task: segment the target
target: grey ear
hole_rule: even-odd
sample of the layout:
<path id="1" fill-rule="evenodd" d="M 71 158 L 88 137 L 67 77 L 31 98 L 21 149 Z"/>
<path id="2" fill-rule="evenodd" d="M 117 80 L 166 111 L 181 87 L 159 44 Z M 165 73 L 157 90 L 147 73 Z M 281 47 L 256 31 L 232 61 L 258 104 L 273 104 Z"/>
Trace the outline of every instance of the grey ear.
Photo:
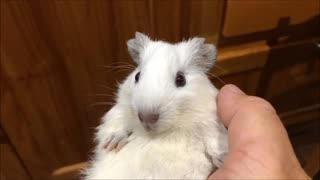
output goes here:
<path id="1" fill-rule="evenodd" d="M 209 71 L 213 66 L 216 60 L 217 52 L 216 47 L 212 44 L 204 44 L 205 40 L 204 38 L 194 38 L 190 41 L 192 44 L 192 48 L 195 52 L 194 51 L 193 64 L 194 64 L 198 67 L 205 72 Z"/>
<path id="2" fill-rule="evenodd" d="M 138 64 L 140 63 L 140 55 L 143 50 L 147 45 L 150 41 L 149 37 L 141 33 L 137 32 L 135 34 L 135 38 L 133 39 L 128 40 L 127 43 L 129 53 L 133 60 Z"/>

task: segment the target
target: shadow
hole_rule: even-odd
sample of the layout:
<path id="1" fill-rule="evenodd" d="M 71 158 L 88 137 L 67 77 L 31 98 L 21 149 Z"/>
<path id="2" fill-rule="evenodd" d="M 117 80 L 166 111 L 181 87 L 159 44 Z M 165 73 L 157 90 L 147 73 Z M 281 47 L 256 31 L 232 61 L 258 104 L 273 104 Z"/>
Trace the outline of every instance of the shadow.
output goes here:
<path id="1" fill-rule="evenodd" d="M 284 48 L 273 48 L 268 55 L 266 63 L 264 68 L 262 71 L 259 82 L 257 88 L 256 95 L 262 97 L 266 99 L 277 109 L 278 113 L 286 112 L 292 110 L 311 105 L 318 103 L 320 103 L 320 77 L 313 79 L 309 79 L 315 75 L 311 72 L 318 74 L 316 69 L 319 65 L 320 59 L 320 49 L 316 43 L 308 42 L 310 43 L 306 43 L 288 46 Z M 302 64 L 305 68 L 302 75 L 308 80 L 299 81 L 295 79 L 289 82 L 285 82 L 277 81 L 282 83 L 286 83 L 289 85 L 280 93 L 273 93 L 274 89 L 270 86 L 274 79 L 280 80 L 284 77 L 275 77 L 277 72 L 281 72 L 290 73 L 291 69 L 298 67 L 299 69 Z M 277 87 L 274 83 L 272 87 Z M 287 75 L 290 77 L 291 75 Z"/>
<path id="2" fill-rule="evenodd" d="M 309 42 L 307 43 L 300 44 L 288 46 L 284 48 L 277 48 L 271 49 L 268 55 L 266 63 L 260 78 L 260 80 L 257 91 L 257 95 L 261 97 L 265 97 L 271 80 L 272 75 L 279 70 L 288 68 L 298 64 L 302 64 L 307 63 L 310 70 L 314 67 L 320 56 L 320 52 L 319 48 L 316 43 Z M 287 82 L 282 82 L 285 83 Z"/>
<path id="3" fill-rule="evenodd" d="M 320 92 L 320 81 L 314 81 L 316 82 L 307 83 L 293 88 L 276 95 L 270 99 L 269 100 L 274 106 L 277 111 L 281 113 L 281 112 L 285 112 L 289 111 L 293 109 L 296 109 L 319 103 L 320 95 L 319 90 Z"/>

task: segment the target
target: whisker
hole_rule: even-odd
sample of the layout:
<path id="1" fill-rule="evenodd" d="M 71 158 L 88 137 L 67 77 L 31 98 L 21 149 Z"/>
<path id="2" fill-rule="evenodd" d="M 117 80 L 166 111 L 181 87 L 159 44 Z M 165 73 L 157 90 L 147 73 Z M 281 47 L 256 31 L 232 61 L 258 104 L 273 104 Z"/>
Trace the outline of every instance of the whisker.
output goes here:
<path id="1" fill-rule="evenodd" d="M 116 65 L 114 66 L 121 65 L 127 65 L 135 67 L 135 66 L 127 62 L 120 61 L 118 62 L 112 63 L 109 65 Z"/>
<path id="2" fill-rule="evenodd" d="M 215 64 L 213 67 L 215 67 L 221 70 L 226 73 L 228 71 L 226 70 L 220 66 L 219 66 Z"/>
<path id="3" fill-rule="evenodd" d="M 97 67 L 106 68 L 115 69 L 126 68 L 130 69 L 134 69 L 137 67 L 125 65 L 114 66 L 102 65 L 97 65 Z"/>
<path id="4" fill-rule="evenodd" d="M 132 68 L 132 69 L 136 67 L 128 65 L 127 65 L 116 65 L 118 66 L 114 66 L 114 68 L 122 68 L 123 67 Z"/>
<path id="5" fill-rule="evenodd" d="M 215 75 L 212 73 L 207 73 L 207 74 L 212 76 L 213 77 L 214 77 L 219 80 L 219 81 L 225 85 L 227 84 L 220 78 L 216 75 Z"/>
<path id="6" fill-rule="evenodd" d="M 109 102 L 96 102 L 98 103 L 94 103 L 92 104 L 87 106 L 87 108 L 93 107 L 94 106 L 98 106 L 102 105 L 107 106 L 111 105 L 112 106 L 116 104 L 117 103 Z"/>
<path id="7" fill-rule="evenodd" d="M 111 97 L 115 97 L 113 95 L 107 94 L 91 94 L 93 95 L 88 94 L 90 95 L 86 95 L 91 97 L 98 96 Z"/>
<path id="8" fill-rule="evenodd" d="M 115 71 L 116 73 L 123 72 L 127 72 L 134 71 L 135 67 L 133 67 L 125 65 L 120 65 L 122 66 L 113 66 L 115 67 L 109 66 L 101 66 L 99 67 L 106 68 L 107 68 L 107 72 Z"/>
<path id="9" fill-rule="evenodd" d="M 105 89 L 110 90 L 114 92 L 116 92 L 118 91 L 114 88 L 109 87 L 105 85 L 100 84 L 97 86 L 99 86 Z"/>
<path id="10" fill-rule="evenodd" d="M 120 59 L 116 59 L 119 61 L 111 63 L 112 65 L 117 64 L 131 64 L 127 62 Z"/>
<path id="11" fill-rule="evenodd" d="M 116 73 L 127 72 L 131 72 L 133 70 L 129 69 L 118 69 L 120 70 L 115 71 Z"/>

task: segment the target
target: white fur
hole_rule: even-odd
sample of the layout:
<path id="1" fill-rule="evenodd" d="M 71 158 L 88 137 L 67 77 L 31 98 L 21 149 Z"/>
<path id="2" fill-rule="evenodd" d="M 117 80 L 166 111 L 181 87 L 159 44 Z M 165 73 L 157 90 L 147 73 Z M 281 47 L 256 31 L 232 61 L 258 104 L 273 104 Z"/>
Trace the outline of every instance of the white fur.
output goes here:
<path id="1" fill-rule="evenodd" d="M 217 118 L 216 101 L 217 90 L 211 83 L 204 72 L 210 63 L 194 62 L 195 56 L 201 57 L 201 44 L 204 45 L 204 39 L 194 39 L 176 44 L 171 44 L 160 41 L 152 41 L 147 37 L 141 34 L 136 34 L 136 41 L 132 40 L 128 41 L 129 51 L 138 65 L 137 69 L 129 75 L 127 79 L 120 85 L 116 104 L 103 118 L 103 122 L 98 128 L 96 139 L 98 144 L 95 150 L 95 156 L 86 172 L 86 179 L 143 179 L 147 178 L 158 179 L 206 179 L 211 172 L 222 164 L 228 148 L 226 130 Z M 153 131 L 147 132 L 140 123 L 137 112 L 146 111 L 159 112 L 160 117 Z M 107 152 L 103 147 L 106 140 L 112 136 L 119 139 L 126 138 L 130 142 L 118 152 L 113 151 Z M 175 87 L 175 78 L 178 71 L 184 72 L 187 84 L 183 87 Z M 140 71 L 139 83 L 135 83 L 135 74 Z M 132 132 L 131 136 L 127 138 L 128 132 Z M 217 54 L 213 48 L 211 53 Z M 132 45 L 134 49 L 130 49 Z"/>

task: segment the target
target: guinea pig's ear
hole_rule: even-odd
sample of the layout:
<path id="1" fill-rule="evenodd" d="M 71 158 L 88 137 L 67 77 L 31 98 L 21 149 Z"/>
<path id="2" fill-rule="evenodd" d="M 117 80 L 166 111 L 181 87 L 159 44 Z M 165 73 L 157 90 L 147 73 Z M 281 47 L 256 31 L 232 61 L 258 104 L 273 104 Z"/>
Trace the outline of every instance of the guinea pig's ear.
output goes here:
<path id="1" fill-rule="evenodd" d="M 192 38 L 194 39 L 190 40 L 190 43 L 192 43 L 192 50 L 194 50 L 193 60 L 192 60 L 195 65 L 205 72 L 209 71 L 213 66 L 216 60 L 217 52 L 216 47 L 212 44 L 205 44 L 205 39 L 203 38 Z"/>
<path id="2" fill-rule="evenodd" d="M 140 63 L 140 55 L 143 50 L 147 45 L 150 41 L 149 37 L 141 33 L 137 32 L 135 34 L 135 38 L 133 39 L 128 40 L 127 43 L 129 53 L 133 60 L 138 64 Z"/>

